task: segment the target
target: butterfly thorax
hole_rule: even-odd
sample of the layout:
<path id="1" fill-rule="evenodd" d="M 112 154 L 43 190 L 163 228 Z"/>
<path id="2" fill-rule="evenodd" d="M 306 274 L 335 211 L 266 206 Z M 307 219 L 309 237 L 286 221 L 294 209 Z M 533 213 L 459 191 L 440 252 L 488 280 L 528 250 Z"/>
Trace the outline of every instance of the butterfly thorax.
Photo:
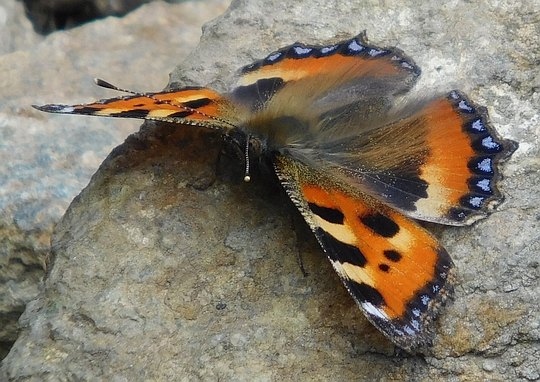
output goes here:
<path id="1" fill-rule="evenodd" d="M 266 141 L 267 149 L 271 151 L 281 151 L 288 146 L 298 144 L 300 140 L 307 141 L 311 135 L 309 122 L 299 116 L 291 115 L 279 115 L 281 116 L 270 117 L 262 116 L 262 118 L 257 118 L 250 120 L 247 129 L 248 134 L 258 137 Z"/>

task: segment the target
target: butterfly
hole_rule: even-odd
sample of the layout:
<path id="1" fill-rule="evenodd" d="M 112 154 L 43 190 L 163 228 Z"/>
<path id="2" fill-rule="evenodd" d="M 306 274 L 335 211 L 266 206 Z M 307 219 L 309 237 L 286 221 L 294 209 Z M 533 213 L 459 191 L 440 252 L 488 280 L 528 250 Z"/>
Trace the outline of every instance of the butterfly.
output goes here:
<path id="1" fill-rule="evenodd" d="M 498 165 L 517 148 L 516 142 L 501 139 L 489 123 L 486 109 L 475 104 L 462 92 L 455 90 L 440 95 L 419 97 L 410 94 L 421 70 L 398 48 L 379 48 L 369 44 L 364 33 L 348 40 L 322 46 L 296 43 L 278 50 L 240 70 L 236 85 L 225 95 L 205 87 L 190 87 L 154 93 L 137 93 L 118 88 L 102 80 L 96 80 L 99 86 L 131 93 L 127 96 L 102 100 L 94 103 L 70 106 L 54 104 L 33 107 L 45 112 L 145 119 L 215 129 L 221 134 L 226 142 L 245 158 L 245 181 L 250 179 L 250 163 L 257 157 L 270 161 L 283 187 L 308 224 L 347 289 L 369 321 L 399 347 L 411 351 L 432 342 L 434 321 L 446 300 L 452 296 L 455 273 L 453 262 L 447 252 L 429 232 L 412 219 L 457 226 L 468 225 L 486 216 L 503 198 L 496 185 L 499 178 Z"/>

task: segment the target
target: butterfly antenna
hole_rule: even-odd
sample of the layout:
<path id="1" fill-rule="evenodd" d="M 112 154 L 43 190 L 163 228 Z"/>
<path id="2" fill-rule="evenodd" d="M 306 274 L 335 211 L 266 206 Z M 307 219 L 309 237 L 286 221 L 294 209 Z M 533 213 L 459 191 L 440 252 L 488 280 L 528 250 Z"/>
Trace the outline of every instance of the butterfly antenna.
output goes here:
<path id="1" fill-rule="evenodd" d="M 245 155 L 245 172 L 244 181 L 246 182 L 250 182 L 251 178 L 249 174 L 250 169 L 249 150 L 251 136 L 249 134 L 246 138 Z"/>
<path id="2" fill-rule="evenodd" d="M 144 94 L 133 91 L 121 88 L 118 87 L 108 82 L 98 78 L 94 78 L 94 80 L 95 84 L 101 87 L 114 90 L 131 94 L 136 95 L 142 95 Z"/>

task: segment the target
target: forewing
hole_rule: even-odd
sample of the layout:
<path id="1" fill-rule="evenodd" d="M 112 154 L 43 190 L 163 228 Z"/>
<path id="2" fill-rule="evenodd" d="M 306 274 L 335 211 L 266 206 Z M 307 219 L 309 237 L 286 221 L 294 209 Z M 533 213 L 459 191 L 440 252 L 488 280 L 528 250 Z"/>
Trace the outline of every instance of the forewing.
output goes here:
<path id="1" fill-rule="evenodd" d="M 78 114 L 126 118 L 135 118 L 184 124 L 199 125 L 216 128 L 227 129 L 233 127 L 228 118 L 234 114 L 231 110 L 233 106 L 218 93 L 208 88 L 191 87 L 177 90 L 154 93 L 146 93 L 101 100 L 94 103 L 75 105 L 64 105 L 52 104 L 34 107 L 41 111 L 66 114 Z"/>
<path id="2" fill-rule="evenodd" d="M 432 323 L 440 307 L 452 292 L 452 262 L 448 254 L 427 231 L 401 214 L 392 210 L 368 196 L 360 194 L 309 168 L 290 158 L 278 156 L 275 161 L 276 172 L 288 194 L 303 215 L 348 290 L 368 319 L 397 345 L 408 350 L 430 343 L 432 333 Z"/>
<path id="3" fill-rule="evenodd" d="M 295 89 L 301 89 L 303 97 L 307 97 L 318 104 L 319 111 L 323 112 L 344 104 L 344 99 L 355 101 L 361 99 L 384 98 L 405 92 L 411 88 L 420 73 L 419 69 L 410 58 L 406 57 L 403 52 L 395 48 L 379 48 L 368 44 L 365 35 L 361 34 L 352 39 L 325 46 L 296 43 L 272 53 L 265 58 L 241 69 L 237 87 L 231 92 L 231 98 L 253 111 L 258 111 L 268 106 L 268 101 L 287 87 L 289 92 L 296 93 Z"/>

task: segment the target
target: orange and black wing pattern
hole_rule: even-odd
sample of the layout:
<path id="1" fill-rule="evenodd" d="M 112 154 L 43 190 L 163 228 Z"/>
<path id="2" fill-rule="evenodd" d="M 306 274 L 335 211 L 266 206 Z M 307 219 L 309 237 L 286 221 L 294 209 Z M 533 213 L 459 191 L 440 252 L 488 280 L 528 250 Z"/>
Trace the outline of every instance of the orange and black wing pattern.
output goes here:
<path id="1" fill-rule="evenodd" d="M 301 43 L 295 43 L 270 54 L 266 57 L 242 68 L 236 87 L 230 95 L 234 101 L 247 106 L 253 112 L 265 107 L 267 102 L 277 93 L 287 86 L 296 86 L 304 89 L 304 97 L 322 95 L 330 91 L 329 86 L 335 91 L 346 84 L 351 87 L 355 80 L 365 83 L 370 79 L 372 89 L 378 87 L 378 93 L 398 94 L 407 91 L 412 87 L 421 71 L 411 59 L 407 57 L 398 48 L 378 48 L 369 44 L 364 33 L 351 39 L 328 45 L 309 45 Z M 360 91 L 369 91 L 366 86 Z"/>
<path id="2" fill-rule="evenodd" d="M 318 174 L 295 161 L 279 155 L 275 161 L 276 171 L 285 189 L 306 220 L 348 290 L 368 319 L 397 345 L 408 350 L 431 343 L 432 322 L 441 307 L 453 291 L 453 264 L 447 252 L 439 245 L 434 237 L 416 223 L 368 196 L 337 182 L 324 174 Z"/>
<path id="3" fill-rule="evenodd" d="M 154 93 L 144 93 L 102 100 L 93 103 L 76 105 L 66 105 L 52 104 L 34 107 L 39 110 L 47 112 L 66 114 L 78 114 L 111 117 L 144 119 L 181 124 L 195 125 L 227 130 L 233 127 L 227 120 L 220 118 L 220 115 L 229 113 L 232 106 L 218 93 L 210 89 L 201 87 L 189 87 L 181 89 Z M 98 85 L 111 88 L 117 88 L 99 79 Z"/>
<path id="4" fill-rule="evenodd" d="M 409 93 L 421 72 L 415 63 L 397 48 L 379 48 L 369 44 L 363 33 L 353 38 L 325 46 L 296 43 L 278 50 L 240 70 L 236 87 L 224 96 L 208 88 L 192 87 L 155 93 L 141 93 L 79 105 L 46 105 L 35 107 L 46 112 L 144 119 L 219 129 L 245 158 L 246 180 L 248 176 L 250 155 L 267 155 L 273 160 L 276 172 L 286 191 L 306 220 L 346 287 L 368 319 L 397 345 L 408 350 L 430 343 L 434 320 L 445 301 L 452 295 L 453 265 L 449 256 L 432 235 L 408 217 L 452 225 L 466 225 L 486 216 L 494 206 L 503 200 L 496 183 L 501 177 L 497 166 L 516 149 L 517 143 L 501 139 L 490 125 L 486 110 L 475 104 L 459 91 L 421 100 Z M 125 91 L 98 79 L 99 86 Z"/>
<path id="5" fill-rule="evenodd" d="M 329 147 L 322 150 L 335 167 L 335 171 L 341 174 L 350 182 L 377 199 L 413 218 L 451 225 L 466 225 L 486 216 L 493 207 L 502 201 L 502 197 L 496 186 L 499 179 L 498 164 L 509 156 L 517 147 L 516 142 L 501 139 L 490 125 L 486 110 L 476 105 L 460 92 L 452 91 L 446 95 L 427 101 L 411 113 L 377 129 L 347 140 L 337 151 Z"/>

